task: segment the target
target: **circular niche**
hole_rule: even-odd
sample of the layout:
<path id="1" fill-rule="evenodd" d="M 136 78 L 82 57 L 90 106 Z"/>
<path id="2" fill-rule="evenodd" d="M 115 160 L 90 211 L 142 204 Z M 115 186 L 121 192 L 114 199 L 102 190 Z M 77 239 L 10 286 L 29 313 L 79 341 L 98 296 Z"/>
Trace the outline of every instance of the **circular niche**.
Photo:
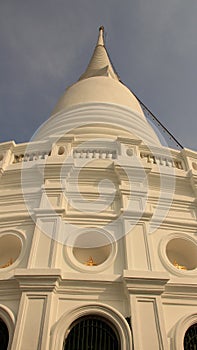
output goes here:
<path id="1" fill-rule="evenodd" d="M 66 251 L 67 249 L 67 254 L 73 266 L 81 271 L 93 272 L 94 271 L 100 271 L 106 268 L 111 263 L 115 256 L 116 252 L 116 245 L 113 239 L 109 233 L 102 230 L 96 230 L 92 229 L 85 232 L 82 232 L 78 234 L 71 247 L 67 246 Z"/>
<path id="2" fill-rule="evenodd" d="M 15 235 L 11 234 L 5 234 L 1 236 L 0 237 L 0 269 L 3 269 L 10 266 L 16 261 L 20 254 L 21 253 L 22 245 L 21 239 Z"/>
<path id="3" fill-rule="evenodd" d="M 111 252 L 111 245 L 109 244 L 109 240 L 103 235 L 97 232 L 87 232 L 89 233 L 84 233 L 79 236 L 78 237 L 75 242 L 75 246 L 73 249 L 73 254 L 76 259 L 82 264 L 86 265 L 87 266 L 97 266 L 101 264 L 108 259 L 109 256 Z"/>
<path id="4" fill-rule="evenodd" d="M 65 152 L 65 148 L 62 146 L 60 146 L 58 150 L 58 155 L 63 155 Z"/>
<path id="5" fill-rule="evenodd" d="M 166 254 L 169 261 L 174 268 L 180 271 L 185 271 L 195 270 L 197 266 L 197 246 L 196 242 L 188 238 L 185 238 L 177 237 L 168 241 L 168 242 L 166 246 Z"/>
<path id="6" fill-rule="evenodd" d="M 133 149 L 129 148 L 128 148 L 126 152 L 127 156 L 129 156 L 129 157 L 133 156 Z"/>
<path id="7" fill-rule="evenodd" d="M 192 166 L 195 171 L 197 171 L 197 163 L 196 162 L 192 162 Z"/>

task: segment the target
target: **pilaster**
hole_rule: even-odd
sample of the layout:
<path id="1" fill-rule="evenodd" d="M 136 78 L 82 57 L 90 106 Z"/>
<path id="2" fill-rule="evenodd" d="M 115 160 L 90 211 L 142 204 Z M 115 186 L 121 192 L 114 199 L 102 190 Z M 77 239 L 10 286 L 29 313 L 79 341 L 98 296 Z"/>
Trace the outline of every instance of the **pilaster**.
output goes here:
<path id="1" fill-rule="evenodd" d="M 129 297 L 131 312 L 131 324 L 133 333 L 135 350 L 145 350 L 149 349 L 156 350 L 167 350 L 168 348 L 167 338 L 162 310 L 161 295 L 164 291 L 165 286 L 169 279 L 168 274 L 162 272 L 140 271 L 133 271 L 125 270 L 123 277 L 126 291 Z"/>

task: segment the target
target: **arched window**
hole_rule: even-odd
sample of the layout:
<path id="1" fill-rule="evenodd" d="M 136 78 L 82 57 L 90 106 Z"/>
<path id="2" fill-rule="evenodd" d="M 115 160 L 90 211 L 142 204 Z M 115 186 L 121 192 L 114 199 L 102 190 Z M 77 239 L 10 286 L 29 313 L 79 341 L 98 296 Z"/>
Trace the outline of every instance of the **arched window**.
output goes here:
<path id="1" fill-rule="evenodd" d="M 197 323 L 196 323 L 189 327 L 185 334 L 184 341 L 184 350 L 196 350 L 197 348 Z"/>
<path id="2" fill-rule="evenodd" d="M 105 319 L 99 316 L 95 315 L 91 315 L 82 317 L 73 323 L 70 328 L 64 342 L 63 350 L 120 350 L 120 342 L 119 337 L 115 329 L 112 324 Z"/>
<path id="3" fill-rule="evenodd" d="M 6 325 L 2 319 L 0 317 L 0 349 L 3 350 L 7 350 L 9 340 L 9 336 L 8 329 Z"/>

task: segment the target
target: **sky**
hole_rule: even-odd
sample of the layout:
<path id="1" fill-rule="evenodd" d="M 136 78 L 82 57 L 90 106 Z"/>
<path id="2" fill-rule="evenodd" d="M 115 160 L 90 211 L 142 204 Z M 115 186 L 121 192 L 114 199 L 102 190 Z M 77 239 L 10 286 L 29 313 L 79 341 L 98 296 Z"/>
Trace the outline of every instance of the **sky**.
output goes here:
<path id="1" fill-rule="evenodd" d="M 84 71 L 91 56 L 97 40 L 99 26 L 104 24 L 106 47 L 115 68 L 124 84 L 129 87 L 169 130 L 184 147 L 197 150 L 196 134 L 197 130 L 196 105 L 197 93 L 197 1 L 193 0 L 95 0 L 0 0 L 0 142 L 14 140 L 18 143 L 27 142 L 42 123 L 48 119 L 59 98 L 63 93 L 67 86 L 75 82 Z"/>

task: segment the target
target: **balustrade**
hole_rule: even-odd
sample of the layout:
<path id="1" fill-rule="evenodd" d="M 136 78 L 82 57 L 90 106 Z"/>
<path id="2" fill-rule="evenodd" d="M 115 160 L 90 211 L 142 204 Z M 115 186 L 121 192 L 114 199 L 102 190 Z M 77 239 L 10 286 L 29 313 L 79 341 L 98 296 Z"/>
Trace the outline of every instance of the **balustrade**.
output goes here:
<path id="1" fill-rule="evenodd" d="M 16 153 L 14 156 L 13 164 L 14 163 L 19 163 L 23 161 L 25 162 L 30 161 L 35 161 L 41 159 L 46 159 L 49 155 L 50 157 L 50 152 L 46 151 L 42 151 L 44 152 L 36 152 L 27 154 L 23 154 L 23 153 L 17 155 Z"/>
<path id="2" fill-rule="evenodd" d="M 156 155 L 150 154 L 152 153 L 147 153 L 141 152 L 140 155 L 140 157 L 146 161 L 147 163 L 156 164 L 169 167 L 175 167 L 175 168 L 183 170 L 183 164 L 181 160 L 179 160 L 172 158 L 164 156 Z"/>
<path id="3" fill-rule="evenodd" d="M 97 149 L 75 149 L 73 152 L 73 157 L 76 158 L 82 158 L 99 159 L 116 159 L 117 157 L 117 153 L 115 150 Z"/>

